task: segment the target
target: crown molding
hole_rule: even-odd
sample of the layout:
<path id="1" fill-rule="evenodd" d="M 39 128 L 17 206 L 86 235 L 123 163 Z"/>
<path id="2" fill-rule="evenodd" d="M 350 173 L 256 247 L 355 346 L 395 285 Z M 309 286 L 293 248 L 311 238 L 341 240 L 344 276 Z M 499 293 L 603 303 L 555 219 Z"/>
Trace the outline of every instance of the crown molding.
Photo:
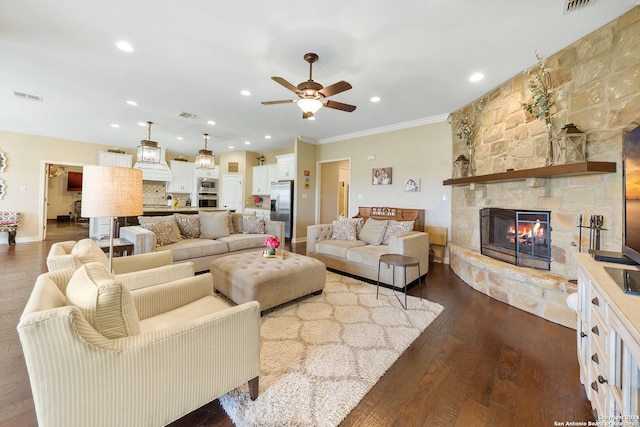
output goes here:
<path id="1" fill-rule="evenodd" d="M 399 123 L 395 124 L 366 130 L 327 138 L 320 139 L 316 142 L 319 144 L 325 144 L 330 143 L 367 136 L 384 133 L 409 128 L 424 125 L 442 122 L 447 120 L 449 114 L 442 114 L 444 115 L 433 116 L 421 119 Z"/>

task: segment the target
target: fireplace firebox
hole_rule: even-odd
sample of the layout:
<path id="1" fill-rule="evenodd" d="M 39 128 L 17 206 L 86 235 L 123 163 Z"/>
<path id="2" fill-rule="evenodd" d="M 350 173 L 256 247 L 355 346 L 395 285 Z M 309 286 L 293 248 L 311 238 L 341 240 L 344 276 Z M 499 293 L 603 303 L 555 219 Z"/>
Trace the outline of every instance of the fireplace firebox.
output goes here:
<path id="1" fill-rule="evenodd" d="M 550 211 L 541 211 L 519 210 L 496 208 L 485 208 L 480 210 L 480 232 L 481 254 L 495 258 L 519 266 L 528 267 L 545 270 L 550 270 L 551 253 L 550 252 Z"/>

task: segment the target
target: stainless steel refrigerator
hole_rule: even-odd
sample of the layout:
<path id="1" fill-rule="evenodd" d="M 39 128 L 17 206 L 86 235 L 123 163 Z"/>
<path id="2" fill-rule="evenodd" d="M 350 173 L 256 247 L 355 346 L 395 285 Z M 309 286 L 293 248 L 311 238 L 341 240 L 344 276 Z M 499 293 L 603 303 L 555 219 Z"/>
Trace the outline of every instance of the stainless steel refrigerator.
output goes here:
<path id="1" fill-rule="evenodd" d="M 294 181 L 280 181 L 278 182 L 272 182 L 271 187 L 270 200 L 271 198 L 270 217 L 271 220 L 280 221 L 284 222 L 285 226 L 285 240 L 290 241 L 292 236 L 293 224 L 293 189 Z"/>

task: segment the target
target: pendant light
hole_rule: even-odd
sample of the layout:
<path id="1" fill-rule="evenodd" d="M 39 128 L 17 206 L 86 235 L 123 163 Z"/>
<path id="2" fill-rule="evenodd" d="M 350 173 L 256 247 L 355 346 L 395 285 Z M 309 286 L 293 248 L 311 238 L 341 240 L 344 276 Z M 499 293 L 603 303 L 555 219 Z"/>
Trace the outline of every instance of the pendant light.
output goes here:
<path id="1" fill-rule="evenodd" d="M 151 126 L 153 122 L 148 121 L 148 140 L 142 140 L 140 144 L 137 148 L 137 162 L 159 164 L 160 162 L 161 150 L 158 146 L 157 142 L 151 140 Z"/>
<path id="2" fill-rule="evenodd" d="M 215 169 L 215 157 L 212 151 L 207 149 L 209 135 L 205 133 L 204 136 L 204 149 L 199 150 L 198 154 L 196 155 L 195 164 L 196 169 Z"/>

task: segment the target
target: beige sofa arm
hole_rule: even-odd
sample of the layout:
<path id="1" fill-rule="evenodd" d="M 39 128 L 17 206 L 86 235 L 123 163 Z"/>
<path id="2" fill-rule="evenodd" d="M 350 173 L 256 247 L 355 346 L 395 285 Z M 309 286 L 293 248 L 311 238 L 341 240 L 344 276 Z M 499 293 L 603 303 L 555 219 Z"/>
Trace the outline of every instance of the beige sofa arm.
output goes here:
<path id="1" fill-rule="evenodd" d="M 146 270 L 173 264 L 173 255 L 171 250 L 163 250 L 156 252 L 146 253 L 134 256 L 120 257 L 113 257 L 113 272 L 118 275 L 137 271 Z"/>
<path id="2" fill-rule="evenodd" d="M 269 234 L 274 235 L 284 244 L 285 240 L 284 233 L 284 222 L 280 221 L 274 221 L 268 220 L 270 221 L 265 221 L 265 234 Z"/>
<path id="3" fill-rule="evenodd" d="M 316 252 L 316 243 L 319 241 L 331 239 L 332 233 L 332 224 L 321 224 L 317 225 L 312 225 L 307 227 L 306 255 L 308 255 L 311 253 Z"/>
<path id="4" fill-rule="evenodd" d="M 389 245 L 390 253 L 399 254 L 416 258 L 420 261 L 420 271 L 423 275 L 427 273 L 429 268 L 429 237 L 428 233 L 417 231 L 410 231 L 412 232 L 389 238 Z"/>
<path id="5" fill-rule="evenodd" d="M 46 260 L 48 271 L 54 271 L 67 268 L 78 268 L 80 264 L 79 260 L 73 255 L 71 253 L 77 242 L 75 241 L 65 241 L 54 243 L 51 247 Z"/>
<path id="6" fill-rule="evenodd" d="M 130 290 L 134 290 L 192 277 L 195 275 L 195 267 L 193 262 L 184 262 L 135 272 L 127 273 L 116 276 L 126 288 Z"/>
<path id="7" fill-rule="evenodd" d="M 108 340 L 96 333 L 75 307 L 65 307 L 27 314 L 21 318 L 18 330 L 32 386 L 34 404 L 40 426 L 92 426 L 99 419 L 102 426 L 147 425 L 164 425 L 207 403 L 245 382 L 258 376 L 260 367 L 260 311 L 258 302 L 249 302 L 162 330 L 147 334 L 112 340 Z M 46 354 L 46 363 L 42 363 L 42 354 Z M 42 339 L 45 335 L 56 339 Z"/>
<path id="8" fill-rule="evenodd" d="M 140 226 L 129 226 L 120 228 L 120 237 L 126 239 L 134 244 L 134 255 L 154 252 L 156 247 L 156 238 L 155 233 Z"/>

